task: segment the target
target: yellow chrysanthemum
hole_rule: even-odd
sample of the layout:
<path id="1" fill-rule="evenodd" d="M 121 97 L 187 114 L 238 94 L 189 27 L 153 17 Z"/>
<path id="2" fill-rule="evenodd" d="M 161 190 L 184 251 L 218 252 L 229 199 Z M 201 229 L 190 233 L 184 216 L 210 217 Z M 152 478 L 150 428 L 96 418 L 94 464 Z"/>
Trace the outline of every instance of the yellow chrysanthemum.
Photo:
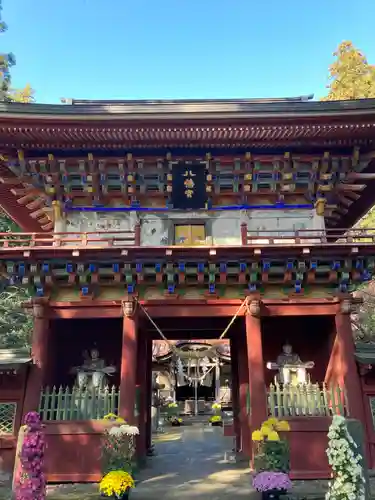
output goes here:
<path id="1" fill-rule="evenodd" d="M 260 432 L 261 432 L 263 436 L 268 437 L 269 433 L 272 432 L 272 428 L 271 430 L 270 427 L 263 424 L 260 430 Z"/>
<path id="2" fill-rule="evenodd" d="M 109 413 L 107 414 L 102 418 L 105 420 L 113 420 L 117 419 L 117 415 L 113 413 Z"/>
<path id="3" fill-rule="evenodd" d="M 222 421 L 222 417 L 219 415 L 213 415 L 215 416 L 211 416 L 209 420 L 212 423 L 216 422 L 220 422 Z"/>
<path id="4" fill-rule="evenodd" d="M 276 424 L 276 430 L 281 432 L 285 432 L 290 431 L 290 426 L 288 422 L 284 420 L 280 421 Z"/>
<path id="5" fill-rule="evenodd" d="M 103 477 L 99 485 L 99 490 L 101 494 L 105 496 L 110 497 L 116 496 L 118 498 L 124 494 L 128 489 L 134 488 L 135 484 L 133 479 L 131 475 L 125 471 L 119 470 L 109 472 Z"/>
<path id="6" fill-rule="evenodd" d="M 268 441 L 279 441 L 280 439 L 278 433 L 275 431 L 271 431 L 268 435 L 267 437 Z"/>
<path id="7" fill-rule="evenodd" d="M 252 434 L 252 441 L 256 442 L 258 441 L 262 441 L 264 436 L 263 435 L 261 431 L 262 430 L 254 430 Z"/>
<path id="8" fill-rule="evenodd" d="M 272 427 L 278 424 L 278 419 L 274 417 L 270 417 L 267 421 L 265 421 L 263 425 L 271 426 Z"/>

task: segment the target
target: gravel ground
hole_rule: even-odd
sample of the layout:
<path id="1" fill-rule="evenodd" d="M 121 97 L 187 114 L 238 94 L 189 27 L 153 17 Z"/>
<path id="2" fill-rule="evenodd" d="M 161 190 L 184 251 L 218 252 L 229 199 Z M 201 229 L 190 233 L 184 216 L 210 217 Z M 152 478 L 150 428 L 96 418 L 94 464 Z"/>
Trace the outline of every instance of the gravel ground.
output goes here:
<path id="1" fill-rule="evenodd" d="M 224 450 L 228 448 L 228 443 L 220 437 L 220 431 L 215 432 L 213 428 L 207 429 L 190 427 L 186 429 L 174 430 L 159 436 L 155 439 L 157 456 L 150 460 L 147 466 L 140 474 L 140 482 L 133 494 L 135 500 L 145 500 L 155 498 L 154 493 L 158 493 L 156 498 L 176 498 L 171 493 L 176 492 L 178 500 L 206 498 L 213 500 L 225 498 L 243 498 L 248 500 L 258 498 L 258 493 L 251 491 L 250 478 L 247 471 L 236 475 L 239 464 L 226 465 L 222 460 Z M 48 485 L 48 500 L 100 500 L 96 484 L 61 484 L 63 485 Z M 293 491 L 284 499 L 297 500 L 323 500 L 327 489 L 327 481 L 298 480 L 293 482 Z M 11 500 L 11 491 L 9 478 L 0 474 L 0 500 Z M 370 477 L 370 483 L 372 494 L 371 499 L 375 500 L 375 477 Z M 159 479 L 159 492 L 157 485 Z"/>
<path id="2" fill-rule="evenodd" d="M 52 485 L 48 487 L 48 500 L 99 500 L 100 496 L 98 495 L 97 486 L 92 484 L 66 484 L 64 485 Z M 327 481 L 310 481 L 295 481 L 293 484 L 293 490 L 289 496 L 290 499 L 297 500 L 323 500 L 327 485 Z M 11 497 L 9 485 L 4 484 L 0 484 L 0 500 L 10 500 Z M 375 500 L 375 477 L 370 480 L 371 484 L 372 498 Z"/>

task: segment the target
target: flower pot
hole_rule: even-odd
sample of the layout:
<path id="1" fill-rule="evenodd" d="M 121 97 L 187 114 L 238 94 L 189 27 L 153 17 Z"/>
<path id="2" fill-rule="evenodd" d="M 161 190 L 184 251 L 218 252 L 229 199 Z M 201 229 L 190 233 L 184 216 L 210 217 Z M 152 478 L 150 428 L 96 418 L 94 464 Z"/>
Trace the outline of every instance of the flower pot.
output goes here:
<path id="1" fill-rule="evenodd" d="M 221 427 L 223 425 L 222 421 L 218 421 L 216 422 L 211 422 L 211 426 L 219 426 Z"/>
<path id="2" fill-rule="evenodd" d="M 272 489 L 274 490 L 270 490 L 263 492 L 262 493 L 262 500 L 278 500 L 280 497 L 281 496 L 286 494 L 286 490 Z"/>
<path id="3" fill-rule="evenodd" d="M 179 426 L 182 424 L 179 422 L 171 422 L 171 425 L 174 426 Z"/>
<path id="4" fill-rule="evenodd" d="M 106 495 L 101 494 L 101 497 L 104 498 L 110 498 L 114 500 L 128 500 L 130 495 L 131 489 L 132 488 L 128 488 L 123 494 L 121 497 L 117 497 L 116 495 L 112 495 L 111 497 L 107 497 Z"/>

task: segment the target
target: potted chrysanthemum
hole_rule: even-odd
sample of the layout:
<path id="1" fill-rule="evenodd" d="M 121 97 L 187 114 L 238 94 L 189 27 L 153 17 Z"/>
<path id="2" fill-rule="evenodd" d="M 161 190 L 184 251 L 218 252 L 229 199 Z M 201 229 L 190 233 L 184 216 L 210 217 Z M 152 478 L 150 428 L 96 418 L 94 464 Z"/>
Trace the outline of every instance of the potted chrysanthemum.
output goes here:
<path id="1" fill-rule="evenodd" d="M 130 473 L 122 470 L 113 470 L 106 474 L 102 479 L 99 485 L 99 490 L 102 496 L 121 500 L 125 500 L 129 498 L 130 491 L 135 485 L 134 481 Z"/>
<path id="2" fill-rule="evenodd" d="M 260 429 L 256 430 L 252 433 L 252 440 L 255 446 L 254 461 L 256 472 L 253 478 L 253 487 L 258 491 L 262 493 L 263 500 L 273 499 L 277 499 L 291 489 L 292 485 L 289 476 L 290 467 L 289 446 L 287 441 L 281 434 L 290 430 L 288 421 L 280 421 L 275 418 L 270 418 L 263 423 Z"/>
<path id="3" fill-rule="evenodd" d="M 215 415 L 216 414 L 220 414 L 220 413 L 222 409 L 222 405 L 219 403 L 216 402 L 212 404 L 212 409 Z"/>
<path id="4" fill-rule="evenodd" d="M 170 416 L 170 424 L 173 426 L 181 426 L 183 423 L 183 421 L 181 417 L 176 416 L 172 416 L 171 418 Z"/>
<path id="5" fill-rule="evenodd" d="M 326 451 L 329 463 L 332 469 L 332 477 L 325 498 L 327 500 L 347 500 L 354 498 L 357 500 L 363 500 L 369 496 L 367 491 L 368 487 L 364 471 L 364 462 L 357 443 L 354 440 L 349 431 L 347 421 L 343 416 L 335 415 L 332 420 L 328 433 L 329 445 Z"/>
<path id="6" fill-rule="evenodd" d="M 179 408 L 177 403 L 175 402 L 169 402 L 167 406 L 167 417 L 169 421 L 172 417 L 178 416 L 179 412 Z"/>
<path id="7" fill-rule="evenodd" d="M 211 426 L 222 426 L 223 424 L 222 417 L 219 415 L 213 415 L 209 418 L 209 422 Z"/>
<path id="8" fill-rule="evenodd" d="M 110 497 L 124 500 L 128 498 L 131 490 L 134 486 L 134 470 L 135 464 L 134 460 L 135 446 L 134 440 L 135 436 L 139 434 L 139 429 L 135 426 L 124 424 L 117 422 L 119 425 L 115 425 L 105 431 L 102 444 L 102 463 L 103 477 L 99 485 L 99 490 L 102 496 Z"/>

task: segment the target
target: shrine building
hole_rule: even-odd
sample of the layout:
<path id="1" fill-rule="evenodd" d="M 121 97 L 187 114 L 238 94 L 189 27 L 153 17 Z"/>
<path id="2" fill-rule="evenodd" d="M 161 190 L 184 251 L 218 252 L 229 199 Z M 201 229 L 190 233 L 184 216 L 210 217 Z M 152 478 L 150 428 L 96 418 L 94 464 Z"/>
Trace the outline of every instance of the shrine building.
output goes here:
<path id="1" fill-rule="evenodd" d="M 100 444 L 103 416 L 112 410 L 140 428 L 136 454 L 143 458 L 150 446 L 155 379 L 163 397 L 178 401 L 186 413 L 204 410 L 205 405 L 219 400 L 233 411 L 233 424 L 224 426 L 223 433 L 234 438 L 237 452 L 251 462 L 251 433 L 270 415 L 289 420 L 293 478 L 329 478 L 330 472 L 325 452 L 331 416 L 337 413 L 361 420 L 365 433 L 369 468 L 375 468 L 375 356 L 371 350 L 355 349 L 350 319 L 359 302 L 350 295 L 356 286 L 373 278 L 375 261 L 374 230 L 352 228 L 375 203 L 375 99 L 323 103 L 300 97 L 274 100 L 72 101 L 60 105 L 0 103 L 0 205 L 23 232 L 0 234 L 0 267 L 3 282 L 27 287 L 32 298 L 25 307 L 35 317 L 31 353 L 6 350 L 0 352 L 0 470 L 12 471 L 18 431 L 25 412 L 38 410 L 44 420 L 48 451 L 46 458 L 47 478 L 53 482 L 88 482 L 100 479 Z"/>

